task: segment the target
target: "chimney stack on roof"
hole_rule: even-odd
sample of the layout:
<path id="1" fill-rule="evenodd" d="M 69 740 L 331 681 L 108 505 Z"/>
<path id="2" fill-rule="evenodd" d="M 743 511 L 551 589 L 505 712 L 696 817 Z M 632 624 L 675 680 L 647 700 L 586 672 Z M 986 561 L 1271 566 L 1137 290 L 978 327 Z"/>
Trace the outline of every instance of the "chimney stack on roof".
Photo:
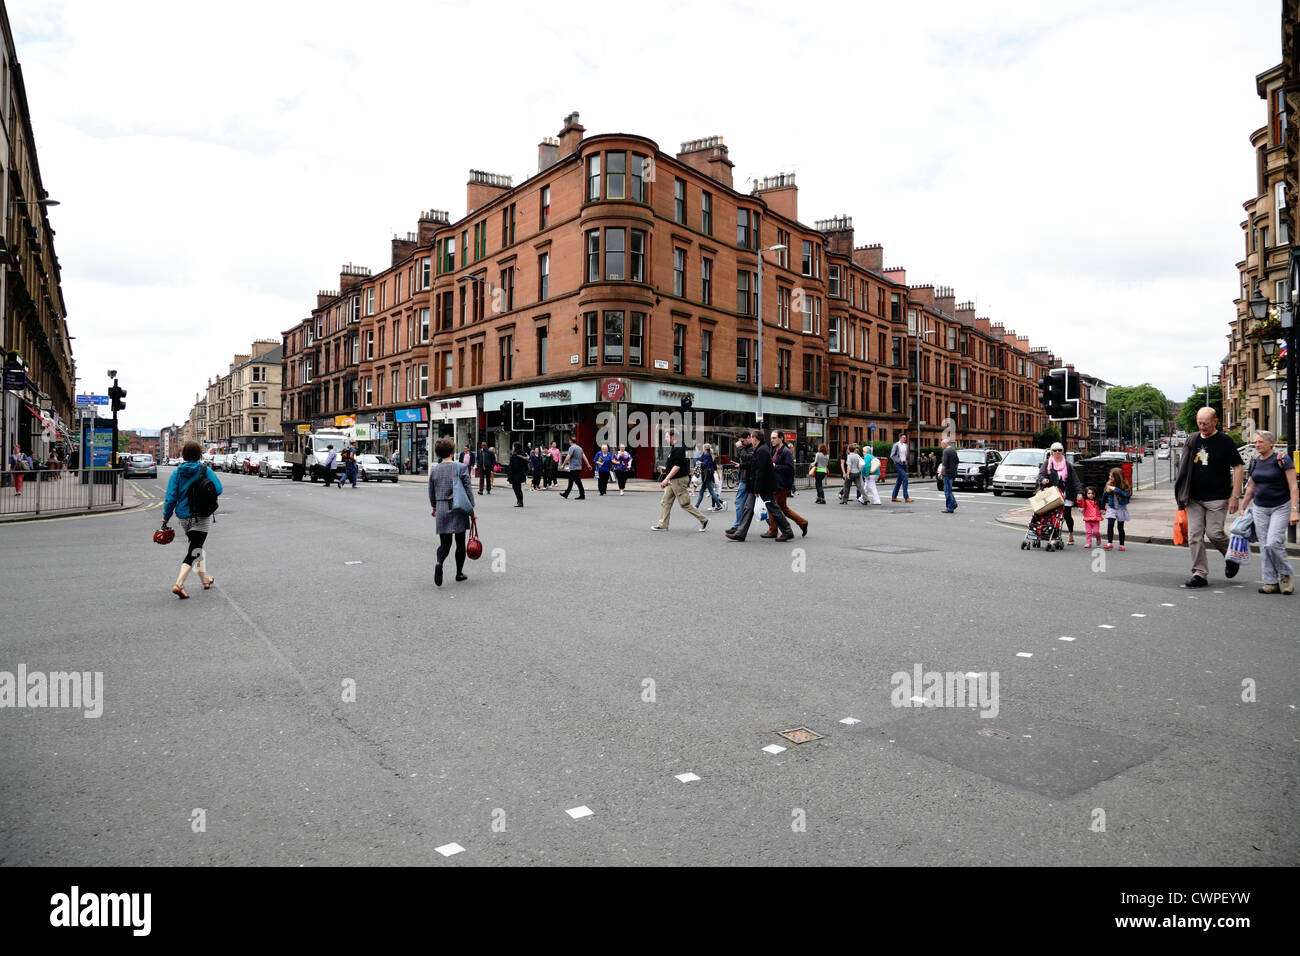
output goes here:
<path id="1" fill-rule="evenodd" d="M 734 164 L 729 160 L 728 151 L 720 134 L 682 142 L 680 150 L 676 158 L 692 168 L 730 187 L 733 183 L 732 169 Z"/>
<path id="2" fill-rule="evenodd" d="M 345 294 L 360 286 L 371 273 L 368 267 L 354 265 L 350 263 L 342 266 L 340 272 L 340 293 Z"/>
<path id="3" fill-rule="evenodd" d="M 562 159 L 576 152 L 585 132 L 585 128 L 579 123 L 579 113 L 574 111 L 564 118 L 564 126 L 560 132 L 558 143 L 558 159 Z"/>
<path id="4" fill-rule="evenodd" d="M 538 172 L 541 172 L 558 162 L 560 144 L 558 138 L 544 137 L 538 146 Z"/>
<path id="5" fill-rule="evenodd" d="M 815 221 L 815 229 L 826 236 L 828 252 L 852 257 L 853 251 L 853 241 L 854 235 L 852 218 L 846 214 L 841 216 Z"/>
<path id="6" fill-rule="evenodd" d="M 879 244 L 870 244 L 853 250 L 853 262 L 860 267 L 876 273 L 881 273 L 883 269 L 883 246 Z"/>
<path id="7" fill-rule="evenodd" d="M 761 197 L 770 210 L 793 221 L 798 221 L 796 173 L 790 172 L 765 177 L 757 182 L 751 194 Z"/>

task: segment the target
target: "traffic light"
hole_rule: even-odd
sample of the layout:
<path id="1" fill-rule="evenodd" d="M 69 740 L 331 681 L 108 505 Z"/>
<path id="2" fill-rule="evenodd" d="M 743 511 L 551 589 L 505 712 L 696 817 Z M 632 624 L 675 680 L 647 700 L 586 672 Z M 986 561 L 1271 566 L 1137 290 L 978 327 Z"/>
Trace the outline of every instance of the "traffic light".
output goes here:
<path id="1" fill-rule="evenodd" d="M 1039 398 L 1040 404 L 1045 410 L 1050 418 L 1052 412 L 1052 402 L 1051 398 L 1052 394 L 1053 381 L 1050 374 L 1045 374 L 1040 382 L 1040 394 Z"/>
<path id="2" fill-rule="evenodd" d="M 114 385 L 109 388 L 108 393 L 111 400 L 111 410 L 115 413 L 125 409 L 125 398 L 127 394 L 126 390 L 119 387 L 115 379 Z"/>
<path id="3" fill-rule="evenodd" d="M 514 426 L 514 430 L 521 431 L 530 431 L 534 430 L 534 422 L 530 419 L 525 418 L 525 404 L 521 401 L 514 401 L 512 404 L 513 408 L 512 415 L 512 422 Z"/>
<path id="4" fill-rule="evenodd" d="M 514 403 L 507 401 L 503 401 L 499 407 L 502 425 L 506 429 L 512 431 L 514 430 L 512 423 L 512 411 Z"/>

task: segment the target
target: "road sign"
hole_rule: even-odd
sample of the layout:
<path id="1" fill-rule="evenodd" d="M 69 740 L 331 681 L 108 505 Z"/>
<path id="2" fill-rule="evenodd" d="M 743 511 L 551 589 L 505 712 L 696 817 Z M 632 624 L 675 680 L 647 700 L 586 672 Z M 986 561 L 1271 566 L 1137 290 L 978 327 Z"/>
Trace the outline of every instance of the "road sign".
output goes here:
<path id="1" fill-rule="evenodd" d="M 98 405 L 107 406 L 110 402 L 109 396 L 105 395 L 85 394 L 80 394 L 75 397 L 78 405 Z"/>

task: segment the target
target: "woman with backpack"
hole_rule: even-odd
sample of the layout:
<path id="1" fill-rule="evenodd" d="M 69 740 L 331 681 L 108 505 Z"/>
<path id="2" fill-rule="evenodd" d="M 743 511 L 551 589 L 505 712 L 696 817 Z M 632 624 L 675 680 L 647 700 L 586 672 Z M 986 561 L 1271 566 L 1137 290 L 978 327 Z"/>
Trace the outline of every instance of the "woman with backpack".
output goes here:
<path id="1" fill-rule="evenodd" d="M 205 490 L 219 496 L 222 491 L 221 482 L 214 472 L 201 461 L 202 448 L 197 442 L 191 441 L 185 444 L 182 454 L 184 461 L 171 475 L 166 494 L 162 526 L 165 530 L 174 512 L 187 536 L 187 548 L 177 580 L 171 591 L 180 599 L 189 599 L 183 585 L 192 569 L 198 571 L 204 590 L 211 589 L 215 578 L 206 574 L 204 558 L 206 541 L 215 511 L 215 500 L 202 501 L 205 481 L 210 482 L 212 487 Z M 211 507 L 207 514 L 201 513 Z"/>

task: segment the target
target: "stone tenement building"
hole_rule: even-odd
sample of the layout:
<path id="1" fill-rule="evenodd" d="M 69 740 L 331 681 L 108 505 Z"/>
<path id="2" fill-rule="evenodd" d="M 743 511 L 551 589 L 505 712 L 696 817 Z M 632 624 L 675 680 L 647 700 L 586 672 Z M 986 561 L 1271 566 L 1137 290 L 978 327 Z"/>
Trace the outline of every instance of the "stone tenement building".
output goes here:
<path id="1" fill-rule="evenodd" d="M 733 188 L 731 160 L 720 136 L 690 141 L 673 157 L 648 138 L 629 134 L 586 135 L 574 112 L 556 138 L 541 141 L 537 173 L 516 186 L 508 177 L 471 170 L 465 216 L 454 222 L 437 209 L 421 214 L 416 232 L 393 238 L 390 266 L 380 273 L 352 265 L 342 267 L 337 290 L 320 292 L 311 315 L 284 332 L 284 428 L 356 423 L 363 449 L 420 456 L 426 435 L 454 435 L 458 447 L 487 431 L 501 448 L 516 439 L 548 443 L 574 431 L 591 448 L 599 412 L 676 410 L 686 395 L 703 418 L 707 439 L 729 453 L 732 430 L 753 424 L 757 407 L 759 267 L 762 258 L 762 409 L 765 424 L 792 435 L 802 460 L 824 441 L 837 456 L 848 442 L 891 441 L 904 429 L 920 433 L 920 445 L 937 445 L 945 419 L 953 420 L 960 443 L 1006 449 L 1023 444 L 1047 422 L 1038 402 L 1038 380 L 1060 360 L 961 302 L 952 289 L 908 284 L 904 268 L 886 268 L 881 245 L 858 246 L 849 216 L 802 223 L 794 174 L 769 176 L 748 193 Z M 535 430 L 515 435 L 497 410 L 506 401 L 522 401 Z M 1089 438 L 1086 419 L 1070 429 L 1070 447 L 1085 447 Z M 654 455 L 636 455 L 637 474 L 651 474 Z"/>
<path id="2" fill-rule="evenodd" d="M 7 468 L 8 451 L 15 442 L 39 460 L 48 456 L 51 442 L 74 437 L 75 367 L 61 284 L 60 264 L 54 249 L 53 232 L 46 209 L 55 204 L 43 186 L 23 77 L 4 5 L 0 4 L 0 112 L 3 141 L 0 147 L 0 210 L 5 215 L 0 249 L 0 342 L 6 381 L 0 393 L 0 442 L 4 446 L 3 467 Z"/>
<path id="3" fill-rule="evenodd" d="M 1266 355 L 1248 304 L 1257 291 L 1271 302 L 1289 301 L 1293 240 L 1287 187 L 1294 189 L 1295 161 L 1288 159 L 1288 141 L 1294 139 L 1287 99 L 1287 75 L 1282 63 L 1256 76 L 1256 87 L 1265 104 L 1266 125 L 1254 131 L 1250 138 L 1256 157 L 1256 183 L 1253 197 L 1244 203 L 1247 218 L 1242 222 L 1245 258 L 1236 264 L 1240 274 L 1240 288 L 1228 334 L 1229 350 L 1222 363 L 1220 380 L 1224 389 L 1224 423 L 1226 430 L 1237 430 L 1247 418 L 1253 420 L 1256 427 L 1282 434 L 1287 431 L 1280 417 L 1275 386 L 1281 385 L 1283 374 L 1274 370 L 1281 360 Z M 1281 337 L 1281 332 L 1266 336 L 1271 342 Z"/>
<path id="4" fill-rule="evenodd" d="M 225 374 L 209 380 L 203 412 L 199 412 L 197 401 L 186 427 L 186 436 L 193 435 L 204 447 L 224 451 L 262 451 L 282 448 L 280 383 L 283 353 L 280 339 L 259 339 L 253 343 L 249 353 L 235 354 Z M 197 414 L 205 425 L 195 425 Z"/>

